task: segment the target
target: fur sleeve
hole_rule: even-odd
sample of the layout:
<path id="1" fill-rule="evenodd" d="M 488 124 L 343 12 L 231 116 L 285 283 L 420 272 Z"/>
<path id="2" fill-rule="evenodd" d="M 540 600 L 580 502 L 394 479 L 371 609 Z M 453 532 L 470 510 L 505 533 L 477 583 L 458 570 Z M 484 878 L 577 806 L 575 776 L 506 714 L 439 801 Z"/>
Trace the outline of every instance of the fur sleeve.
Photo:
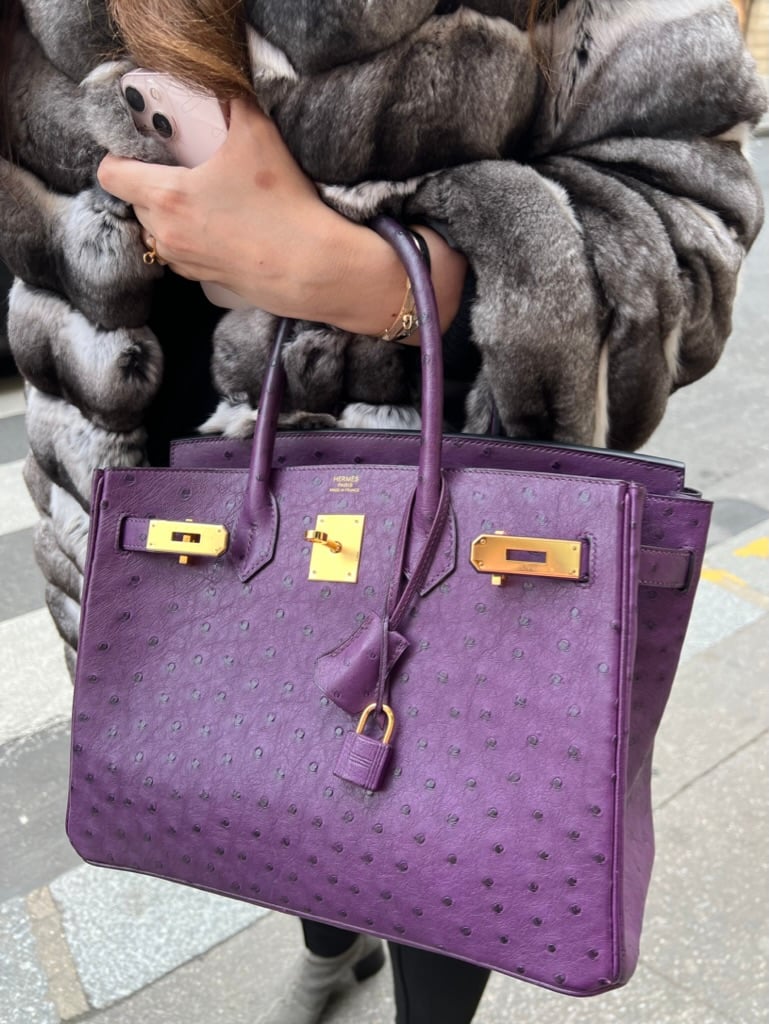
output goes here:
<path id="1" fill-rule="evenodd" d="M 46 581 L 46 599 L 59 631 L 67 644 L 70 668 L 76 643 L 92 471 L 99 465 L 134 466 L 146 461 L 144 417 L 160 386 L 164 357 L 158 341 L 145 324 L 151 308 L 153 285 L 163 271 L 142 263 L 140 229 L 128 208 L 99 188 L 94 174 L 110 138 L 103 139 L 100 126 L 132 125 L 127 109 L 117 110 L 119 65 L 99 63 L 112 44 L 103 3 L 85 0 L 24 0 L 26 26 L 16 34 L 8 76 L 8 132 L 15 163 L 0 160 L 0 254 L 17 278 L 9 298 L 9 338 L 13 355 L 27 385 L 26 427 L 31 451 L 25 465 L 25 479 L 41 518 L 35 533 L 35 552 Z"/>
<path id="2" fill-rule="evenodd" d="M 743 44 L 732 7 L 726 0 L 646 0 L 634 4 L 572 0 L 552 24 L 542 26 L 540 43 L 554 53 L 550 82 L 532 132 L 533 154 L 528 168 L 507 162 L 451 170 L 424 184 L 414 206 L 448 221 L 479 275 L 479 291 L 473 316 L 474 336 L 484 356 L 484 372 L 471 400 L 469 428 L 481 428 L 491 396 L 509 433 L 632 448 L 642 445 L 660 421 L 670 392 L 706 373 L 716 363 L 731 328 L 731 310 L 741 261 L 762 225 L 761 195 L 742 148 L 765 107 L 765 96 Z"/>

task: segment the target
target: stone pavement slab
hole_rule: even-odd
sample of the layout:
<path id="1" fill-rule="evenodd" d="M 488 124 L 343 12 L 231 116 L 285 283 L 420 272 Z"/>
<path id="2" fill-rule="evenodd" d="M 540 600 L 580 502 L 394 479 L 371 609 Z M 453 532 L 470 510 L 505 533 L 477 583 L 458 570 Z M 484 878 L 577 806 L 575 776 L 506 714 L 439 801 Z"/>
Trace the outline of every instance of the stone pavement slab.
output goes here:
<path id="1" fill-rule="evenodd" d="M 63 657 L 61 641 L 46 608 L 40 609 L 0 622 L 0 648 L 3 660 L 2 668 L 5 677 L 13 683 L 3 689 L 3 704 L 0 719 L 0 747 L 14 740 L 70 719 L 71 714 L 72 688 Z"/>
<path id="2" fill-rule="evenodd" d="M 2 981 L 0 1000 L 0 1019 L 3 1024 L 59 1024 L 60 1019 L 55 1007 L 48 997 L 47 978 L 37 959 L 35 943 L 24 899 L 19 898 L 0 905 L 0 977 Z"/>
<path id="3" fill-rule="evenodd" d="M 740 495 L 735 478 L 729 478 L 729 497 L 718 498 L 715 494 L 708 496 L 715 499 L 708 538 L 708 545 L 713 546 L 757 525 L 769 517 L 769 508 L 756 504 Z M 751 483 L 755 482 L 756 471 L 752 468 L 749 475 Z M 767 466 L 767 474 L 769 477 L 769 466 Z"/>
<path id="4" fill-rule="evenodd" d="M 706 577 L 704 572 L 700 582 L 687 636 L 681 658 L 681 664 L 685 664 L 690 658 L 707 650 L 722 641 L 727 639 L 740 629 L 756 621 L 766 614 L 767 609 L 758 604 Z"/>
<path id="5" fill-rule="evenodd" d="M 36 564 L 33 551 L 33 529 L 25 529 L 0 535 L 0 563 L 3 568 L 3 585 L 0 591 L 0 622 L 15 618 L 29 612 L 33 612 L 41 607 L 45 599 L 45 582 Z"/>
<path id="6" fill-rule="evenodd" d="M 0 521 L 3 526 L 4 533 L 11 533 L 33 527 L 39 518 L 22 477 L 23 460 L 17 460 L 0 465 Z"/>
<path id="7" fill-rule="evenodd" d="M 281 994 L 289 980 L 301 948 L 301 930 L 297 920 L 279 913 L 271 913 L 254 925 L 120 1005 L 94 1015 L 88 1020 L 94 1024 L 258 1024 L 260 1014 Z M 395 1018 L 389 968 L 385 968 L 374 977 L 333 1002 L 324 1017 L 324 1024 L 388 1024 Z"/>
<path id="8" fill-rule="evenodd" d="M 0 748 L 0 806 L 3 816 L 0 832 L 0 902 L 26 894 L 45 885 L 54 877 L 80 865 L 81 861 L 71 846 L 64 830 L 64 824 L 68 787 L 70 748 L 68 725 L 61 725 Z"/>
<path id="9" fill-rule="evenodd" d="M 755 529 L 744 532 L 730 539 L 729 543 L 721 546 L 717 554 L 709 554 L 706 560 L 706 579 L 717 583 L 723 587 L 730 587 L 737 595 L 756 601 L 759 594 L 764 597 L 769 608 L 769 519 Z"/>
<path id="10" fill-rule="evenodd" d="M 12 417 L 19 417 L 23 423 L 23 418 L 25 410 L 24 394 L 18 383 L 18 378 L 12 375 L 5 377 L 0 377 L 0 418 L 10 419 Z M 17 431 L 17 426 L 14 422 L 11 426 L 14 436 Z M 26 443 L 24 449 L 17 457 L 23 457 L 27 449 Z"/>
<path id="11" fill-rule="evenodd" d="M 0 387 L 0 415 L 3 419 L 3 430 L 0 439 L 0 463 L 7 463 L 13 460 L 20 460 L 25 457 L 29 447 L 26 435 L 25 420 L 23 414 L 23 404 L 19 407 L 19 398 L 8 385 L 13 382 L 3 381 L 4 387 Z"/>
<path id="12" fill-rule="evenodd" d="M 63 1021 L 70 1021 L 88 1012 L 89 1006 L 70 950 L 62 928 L 61 918 L 49 889 L 43 888 L 30 892 L 26 899 L 26 905 L 35 942 L 37 959 L 44 967 L 48 984 L 48 997 L 54 1003 L 59 1018 Z"/>
<path id="13" fill-rule="evenodd" d="M 676 799 L 657 811 L 658 849 L 658 870 L 650 895 L 647 920 L 647 958 L 653 970 L 670 981 L 693 1000 L 705 1002 L 725 1020 L 741 1024 L 757 1024 L 769 1020 L 769 979 L 767 975 L 767 881 L 766 858 L 769 812 L 767 805 L 767 730 L 763 735 L 722 763 Z"/>
<path id="14" fill-rule="evenodd" d="M 765 641 L 769 631 L 769 615 L 764 615 L 759 621 L 688 662 L 679 672 L 655 744 L 653 787 L 654 807 L 658 809 L 675 799 L 677 795 L 727 761 L 733 754 L 754 742 L 767 728 L 767 680 L 769 676 L 769 644 Z M 742 794 L 739 790 L 734 797 L 739 800 Z"/>
<path id="15" fill-rule="evenodd" d="M 266 913 L 262 909 L 154 878 L 84 865 L 52 881 L 50 890 L 61 914 L 63 928 L 83 988 L 92 1007 L 102 1008 L 130 995 L 244 928 Z"/>

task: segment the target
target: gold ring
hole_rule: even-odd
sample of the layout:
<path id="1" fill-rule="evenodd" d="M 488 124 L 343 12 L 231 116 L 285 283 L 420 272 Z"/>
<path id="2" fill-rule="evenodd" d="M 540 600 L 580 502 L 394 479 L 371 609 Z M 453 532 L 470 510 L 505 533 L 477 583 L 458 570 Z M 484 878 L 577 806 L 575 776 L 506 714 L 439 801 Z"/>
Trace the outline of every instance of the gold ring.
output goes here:
<path id="1" fill-rule="evenodd" d="M 149 266 L 155 264 L 158 260 L 156 246 L 156 241 L 153 235 L 142 233 L 142 239 L 147 247 L 147 251 L 144 252 L 142 258 L 144 263 Z"/>

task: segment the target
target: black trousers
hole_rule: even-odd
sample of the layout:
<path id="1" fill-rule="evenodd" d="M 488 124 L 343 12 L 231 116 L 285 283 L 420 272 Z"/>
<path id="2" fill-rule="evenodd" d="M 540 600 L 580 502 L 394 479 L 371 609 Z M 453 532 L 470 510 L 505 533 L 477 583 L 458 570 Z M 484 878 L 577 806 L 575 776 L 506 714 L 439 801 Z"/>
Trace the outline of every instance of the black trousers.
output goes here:
<path id="1" fill-rule="evenodd" d="M 396 1024 L 470 1024 L 489 978 L 489 970 L 445 956 L 389 942 L 393 975 L 396 1010 Z M 347 950 L 355 939 L 355 933 L 310 921 L 302 920 L 305 942 L 308 949 L 317 955 L 330 957 L 339 955 Z"/>

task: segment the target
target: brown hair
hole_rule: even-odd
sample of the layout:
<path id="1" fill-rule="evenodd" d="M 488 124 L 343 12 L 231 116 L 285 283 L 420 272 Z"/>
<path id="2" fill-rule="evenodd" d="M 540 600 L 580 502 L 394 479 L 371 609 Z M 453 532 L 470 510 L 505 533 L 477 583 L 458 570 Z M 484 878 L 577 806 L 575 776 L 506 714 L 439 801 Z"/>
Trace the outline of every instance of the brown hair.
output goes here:
<path id="1" fill-rule="evenodd" d="M 527 27 L 530 33 L 537 23 L 543 21 L 550 21 L 556 16 L 562 4 L 563 0 L 529 0 L 529 7 L 527 19 Z"/>
<path id="2" fill-rule="evenodd" d="M 224 99 L 251 91 L 249 75 L 245 23 L 241 0 L 107 0 L 107 6 L 126 49 L 139 64 L 173 74 L 191 83 L 205 86 Z M 0 156 L 11 156 L 7 87 L 12 46 L 15 33 L 24 20 L 21 0 L 0 0 Z M 559 0 L 529 0 L 528 25 L 530 31 L 538 21 L 551 19 L 559 8 Z M 543 64 L 543 55 L 537 51 L 537 59 Z"/>
<path id="3" fill-rule="evenodd" d="M 193 84 L 204 86 L 223 99 L 251 91 L 249 75 L 244 16 L 240 0 L 108 0 L 108 8 L 126 49 L 138 63 L 156 70 L 173 74 Z M 527 22 L 530 31 L 538 21 L 551 19 L 558 10 L 560 0 L 530 0 Z M 542 61 L 543 55 L 535 50 L 538 60 Z"/>
<path id="4" fill-rule="evenodd" d="M 190 83 L 207 87 L 223 100 L 251 91 L 244 16 L 240 0 L 107 0 L 108 9 L 126 49 L 137 63 L 155 70 L 172 74 Z"/>
<path id="5" fill-rule="evenodd" d="M 531 49 L 548 85 L 551 85 L 551 71 L 550 54 L 552 39 L 552 34 L 549 43 L 543 43 L 542 37 L 535 38 L 534 30 L 537 24 L 543 22 L 551 22 L 557 15 L 564 0 L 529 0 L 529 8 L 527 20 L 527 26 Z"/>

